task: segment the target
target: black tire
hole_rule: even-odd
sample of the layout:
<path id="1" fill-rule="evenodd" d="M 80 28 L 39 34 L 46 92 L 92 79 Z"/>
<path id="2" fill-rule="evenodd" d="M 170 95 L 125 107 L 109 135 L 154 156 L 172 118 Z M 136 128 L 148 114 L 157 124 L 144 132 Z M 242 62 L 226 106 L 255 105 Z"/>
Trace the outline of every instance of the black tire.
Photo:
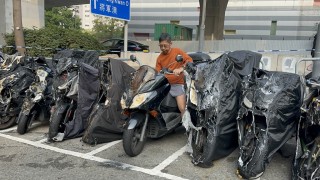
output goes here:
<path id="1" fill-rule="evenodd" d="M 22 113 L 20 113 L 18 119 L 18 121 L 17 132 L 22 135 L 23 134 L 25 134 L 27 132 L 30 121 L 31 116 L 26 115 Z"/>
<path id="2" fill-rule="evenodd" d="M 52 115 L 50 119 L 49 128 L 48 137 L 50 140 L 54 137 L 59 133 L 59 127 L 62 122 L 63 122 L 65 116 L 64 114 L 66 113 L 59 113 L 57 108 L 57 110 L 52 113 Z"/>
<path id="3" fill-rule="evenodd" d="M 1 117 L 0 118 L 0 130 L 6 129 L 12 127 L 14 124 L 15 126 L 16 120 L 16 116 L 3 116 Z"/>
<path id="4" fill-rule="evenodd" d="M 207 136 L 208 134 L 206 129 L 204 128 L 200 129 L 202 130 L 197 131 L 193 130 L 192 139 L 192 144 L 191 142 L 192 150 L 192 156 L 193 158 L 192 163 L 196 165 L 204 168 L 208 168 L 212 166 L 212 162 L 208 163 L 204 163 L 203 160 L 206 159 L 206 154 L 204 154 L 206 146 L 207 140 Z"/>
<path id="5" fill-rule="evenodd" d="M 242 161 L 246 164 L 242 166 L 241 167 L 238 159 L 238 167 L 236 172 L 239 178 L 248 179 L 256 179 L 260 177 L 261 177 L 265 170 L 265 169 L 269 162 L 268 155 L 268 145 L 266 142 L 265 146 L 260 145 L 265 142 L 267 138 L 267 134 L 263 132 L 261 134 L 261 132 L 257 134 L 256 134 L 254 139 L 250 140 L 252 141 L 249 146 L 245 146 L 248 148 L 247 153 L 243 153 L 247 155 L 245 161 L 240 151 L 240 159 L 242 156 Z M 259 148 L 257 147 L 265 147 L 263 148 Z M 258 132 L 258 130 L 255 131 Z"/>
<path id="6" fill-rule="evenodd" d="M 123 147 L 126 154 L 132 157 L 139 155 L 142 151 L 144 147 L 146 141 L 146 137 L 141 137 L 142 127 L 143 126 L 138 126 L 133 129 L 125 129 L 123 135 Z M 140 141 L 140 138 L 143 138 L 143 141 Z"/>

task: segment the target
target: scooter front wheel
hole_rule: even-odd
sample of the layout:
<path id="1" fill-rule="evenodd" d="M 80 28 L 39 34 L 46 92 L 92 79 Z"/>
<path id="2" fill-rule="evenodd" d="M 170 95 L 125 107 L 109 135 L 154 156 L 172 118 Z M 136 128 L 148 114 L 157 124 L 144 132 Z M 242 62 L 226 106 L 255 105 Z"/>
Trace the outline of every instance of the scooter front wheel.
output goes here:
<path id="1" fill-rule="evenodd" d="M 141 137 L 142 129 L 144 127 L 140 126 L 138 126 L 132 129 L 125 129 L 123 135 L 123 147 L 126 154 L 132 157 L 139 155 L 142 151 L 144 147 L 146 141 L 146 137 Z"/>
<path id="2" fill-rule="evenodd" d="M 22 113 L 21 112 L 18 118 L 17 132 L 22 135 L 23 134 L 25 134 L 27 132 L 30 121 L 31 116 L 30 118 L 29 116 Z"/>

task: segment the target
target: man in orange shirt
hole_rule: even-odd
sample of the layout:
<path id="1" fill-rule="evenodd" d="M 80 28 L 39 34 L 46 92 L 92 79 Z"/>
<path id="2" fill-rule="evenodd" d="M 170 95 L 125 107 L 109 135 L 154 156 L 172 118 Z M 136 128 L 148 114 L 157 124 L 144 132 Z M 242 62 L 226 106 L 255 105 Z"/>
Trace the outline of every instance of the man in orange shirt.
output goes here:
<path id="1" fill-rule="evenodd" d="M 185 110 L 186 104 L 186 99 L 184 87 L 184 78 L 183 71 L 185 66 L 187 62 L 192 62 L 192 58 L 179 48 L 172 48 L 171 45 L 172 45 L 171 36 L 167 33 L 162 33 L 159 39 L 159 45 L 161 52 L 161 53 L 158 57 L 156 63 L 156 69 L 159 73 L 163 68 L 168 68 L 168 69 L 173 71 L 173 74 L 167 74 L 165 75 L 169 82 L 171 86 L 170 93 L 172 96 L 176 98 L 177 104 L 182 116 Z M 176 56 L 181 54 L 183 58 L 183 62 L 177 62 L 176 60 Z"/>

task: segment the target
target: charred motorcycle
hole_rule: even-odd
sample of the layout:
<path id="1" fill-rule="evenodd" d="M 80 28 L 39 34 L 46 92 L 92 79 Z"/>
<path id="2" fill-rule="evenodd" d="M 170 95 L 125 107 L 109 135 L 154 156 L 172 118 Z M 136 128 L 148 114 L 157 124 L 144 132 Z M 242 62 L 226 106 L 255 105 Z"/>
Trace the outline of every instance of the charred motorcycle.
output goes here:
<path id="1" fill-rule="evenodd" d="M 0 79 L 0 129 L 5 129 L 10 127 L 16 123 L 16 119 L 19 114 L 25 96 L 25 92 L 29 87 L 34 80 L 34 74 L 31 68 L 27 66 L 20 66 L 12 72 L 7 73 L 5 76 Z"/>
<path id="2" fill-rule="evenodd" d="M 56 77 L 55 82 L 55 90 L 54 95 L 55 105 L 52 107 L 50 120 L 49 129 L 48 141 L 63 141 L 63 133 L 65 128 L 65 124 L 69 121 L 73 119 L 74 113 L 77 107 L 77 97 L 78 89 L 77 91 L 78 75 L 78 65 L 69 58 L 67 58 L 65 63 L 61 58 L 59 62 L 65 65 L 65 66 L 61 68 L 57 69 Z"/>
<path id="3" fill-rule="evenodd" d="M 293 173 L 292 179 L 297 180 L 313 180 L 320 179 L 320 92 L 320 83 L 319 79 L 307 77 L 306 78 L 306 86 L 304 102 L 301 108 L 301 117 L 299 123 L 297 137 L 297 145 L 295 157 L 293 163 Z"/>
<path id="4" fill-rule="evenodd" d="M 34 120 L 38 120 L 42 122 L 48 120 L 50 116 L 50 104 L 52 97 L 51 91 L 52 87 L 52 71 L 45 62 L 45 60 L 39 58 L 34 61 L 34 68 L 36 76 L 35 75 L 35 80 L 29 87 L 25 92 L 26 94 L 21 110 L 17 120 L 17 132 L 20 134 L 25 134 L 31 126 Z"/>

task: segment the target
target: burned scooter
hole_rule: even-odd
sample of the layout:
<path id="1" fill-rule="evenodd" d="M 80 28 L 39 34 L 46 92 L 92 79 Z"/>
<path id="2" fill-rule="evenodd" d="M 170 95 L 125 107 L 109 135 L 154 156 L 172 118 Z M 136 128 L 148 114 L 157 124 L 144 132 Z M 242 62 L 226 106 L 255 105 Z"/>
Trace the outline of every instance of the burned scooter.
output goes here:
<path id="1" fill-rule="evenodd" d="M 56 69 L 53 86 L 54 88 L 54 106 L 52 107 L 49 127 L 48 142 L 57 141 L 61 141 L 65 139 L 69 139 L 81 136 L 87 126 L 87 119 L 98 96 L 99 86 L 99 70 L 95 68 L 99 60 L 99 53 L 95 51 L 64 50 L 57 53 L 54 58 Z"/>
<path id="2" fill-rule="evenodd" d="M 300 114 L 299 108 L 301 107 L 303 90 L 300 78 L 297 74 L 289 73 L 285 72 L 267 71 L 259 69 L 255 69 L 252 74 L 244 78 L 243 82 L 240 108 L 237 119 L 238 135 L 240 151 L 240 155 L 238 161 L 237 175 L 242 178 L 247 179 L 252 179 L 259 178 L 264 172 L 268 164 L 272 159 L 273 155 L 295 134 Z"/>
<path id="3" fill-rule="evenodd" d="M 320 179 L 320 83 L 319 78 L 312 78 L 308 76 L 312 74 L 310 74 L 305 77 L 305 95 L 304 102 L 301 108 L 301 115 L 300 120 L 298 125 L 296 147 L 296 152 L 292 168 L 292 180 L 313 180 Z"/>
<path id="4" fill-rule="evenodd" d="M 50 120 L 48 137 L 48 141 L 62 141 L 63 137 L 63 133 L 65 128 L 65 124 L 69 121 L 71 121 L 74 115 L 74 113 L 77 107 L 77 103 L 76 98 L 78 92 L 77 88 L 78 74 L 78 68 L 77 64 L 73 63 L 69 57 L 65 59 L 60 59 L 60 64 L 64 60 L 66 65 L 65 67 L 57 70 L 55 82 L 55 88 L 54 95 L 55 105 L 52 107 Z"/>
<path id="5" fill-rule="evenodd" d="M 27 65 L 25 66 L 21 66 L 17 67 L 14 71 L 6 73 L 7 74 L 0 79 L 0 130 L 5 129 L 10 127 L 16 123 L 16 119 L 20 112 L 24 97 L 26 96 L 25 92 L 29 87 L 34 80 L 34 74 L 31 68 Z"/>
<path id="6" fill-rule="evenodd" d="M 159 75 L 154 68 L 143 64 L 134 74 L 133 78 L 132 78 L 129 90 L 122 98 L 121 103 L 125 113 L 130 115 L 127 125 L 125 127 L 123 135 L 123 146 L 126 154 L 132 157 L 139 155 L 142 151 L 146 141 L 147 137 L 154 138 L 159 138 L 171 132 L 176 128 L 181 125 L 181 116 L 175 99 L 169 92 L 171 87 L 167 79 L 164 74 L 168 73 L 172 73 L 165 69 Z M 183 61 L 182 56 L 176 56 L 177 63 Z M 132 55 L 130 59 L 135 59 Z"/>
<path id="7" fill-rule="evenodd" d="M 50 105 L 52 97 L 52 80 L 53 74 L 52 76 L 52 71 L 48 66 L 44 59 L 38 57 L 33 64 L 33 68 L 36 74 L 35 79 L 33 82 L 25 92 L 26 94 L 20 113 L 17 120 L 17 132 L 20 134 L 25 134 L 31 126 L 34 120 L 38 120 L 42 122 L 47 120 L 48 122 L 50 115 Z"/>
<path id="8" fill-rule="evenodd" d="M 236 114 L 238 110 L 238 106 L 240 79 L 233 65 L 233 63 L 225 53 L 224 55 L 214 60 L 209 59 L 205 62 L 196 63 L 188 65 L 186 70 L 193 76 L 190 94 L 188 111 L 190 111 L 191 120 L 183 117 L 183 123 L 189 135 L 187 151 L 192 157 L 192 163 L 198 166 L 206 168 L 213 166 L 213 161 L 229 155 L 237 146 Z"/>

